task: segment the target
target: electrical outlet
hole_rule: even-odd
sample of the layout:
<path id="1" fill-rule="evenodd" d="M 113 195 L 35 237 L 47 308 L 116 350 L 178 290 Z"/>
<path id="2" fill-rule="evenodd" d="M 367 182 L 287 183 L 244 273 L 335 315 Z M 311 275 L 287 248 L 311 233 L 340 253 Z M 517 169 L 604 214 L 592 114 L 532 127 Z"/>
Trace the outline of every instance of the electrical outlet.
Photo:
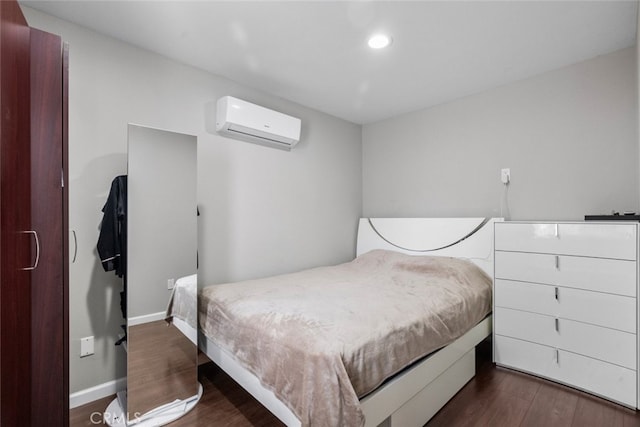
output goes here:
<path id="1" fill-rule="evenodd" d="M 89 336 L 91 337 L 87 337 L 81 338 L 80 343 L 80 357 L 85 357 L 94 354 L 94 336 Z"/>
<path id="2" fill-rule="evenodd" d="M 168 290 L 172 290 L 174 288 L 175 284 L 175 279 L 168 279 L 167 282 L 167 288 Z"/>
<path id="3" fill-rule="evenodd" d="M 504 168 L 502 169 L 501 170 L 501 182 L 504 184 L 508 184 L 510 181 L 510 168 Z"/>

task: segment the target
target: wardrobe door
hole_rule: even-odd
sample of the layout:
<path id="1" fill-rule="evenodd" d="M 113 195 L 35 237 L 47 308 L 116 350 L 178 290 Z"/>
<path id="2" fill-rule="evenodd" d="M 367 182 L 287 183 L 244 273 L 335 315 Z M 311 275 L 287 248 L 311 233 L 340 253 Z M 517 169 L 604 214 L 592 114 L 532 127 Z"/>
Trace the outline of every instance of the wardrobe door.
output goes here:
<path id="1" fill-rule="evenodd" d="M 32 29 L 31 36 L 31 223 L 39 238 L 39 265 L 32 271 L 31 286 L 31 327 L 31 363 L 32 426 L 66 426 L 68 414 L 67 363 L 67 346 L 65 325 L 65 285 L 64 278 L 65 252 L 64 238 L 67 234 L 63 212 L 63 84 L 62 42 L 59 36 Z"/>
<path id="2" fill-rule="evenodd" d="M 30 378 L 31 328 L 30 271 L 25 269 L 33 267 L 35 253 L 30 252 L 35 248 L 35 237 L 30 228 L 30 126 L 29 95 L 30 91 L 29 52 L 29 28 L 16 2 L 0 1 L 0 201 L 1 205 L 0 218 L 0 347 L 0 425 L 8 427 L 30 425 Z"/>

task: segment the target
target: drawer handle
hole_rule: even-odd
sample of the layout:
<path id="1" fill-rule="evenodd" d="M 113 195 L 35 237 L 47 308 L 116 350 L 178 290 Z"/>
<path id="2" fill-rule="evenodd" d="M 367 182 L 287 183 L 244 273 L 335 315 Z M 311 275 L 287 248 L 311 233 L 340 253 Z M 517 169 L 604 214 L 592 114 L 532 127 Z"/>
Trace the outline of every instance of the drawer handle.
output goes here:
<path id="1" fill-rule="evenodd" d="M 557 254 L 555 257 L 555 266 L 556 270 L 559 270 L 560 265 L 559 264 L 559 257 Z"/>
<path id="2" fill-rule="evenodd" d="M 559 301 L 559 291 L 558 287 L 555 287 L 555 300 L 558 301 Z"/>
<path id="3" fill-rule="evenodd" d="M 559 350 L 557 349 L 555 349 L 556 363 L 559 364 Z"/>
<path id="4" fill-rule="evenodd" d="M 554 233 L 556 238 L 559 238 L 559 227 L 557 223 L 554 226 Z"/>
<path id="5" fill-rule="evenodd" d="M 555 318 L 555 328 L 556 332 L 559 332 L 559 319 L 557 318 Z"/>

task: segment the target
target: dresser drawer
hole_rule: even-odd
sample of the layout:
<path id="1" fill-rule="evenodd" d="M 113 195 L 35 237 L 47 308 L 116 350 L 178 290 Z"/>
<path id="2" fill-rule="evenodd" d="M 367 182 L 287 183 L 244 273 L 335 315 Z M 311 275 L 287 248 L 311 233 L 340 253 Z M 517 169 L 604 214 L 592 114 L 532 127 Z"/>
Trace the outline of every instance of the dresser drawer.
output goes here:
<path id="1" fill-rule="evenodd" d="M 636 260 L 636 224 L 561 223 L 495 223 L 495 250 L 530 252 L 622 259 Z"/>
<path id="2" fill-rule="evenodd" d="M 576 387 L 634 408 L 637 404 L 636 395 L 636 371 L 568 352 L 537 344 L 507 337 L 496 336 L 494 346 L 496 363 L 531 373 Z"/>
<path id="3" fill-rule="evenodd" d="M 636 320 L 636 298 L 611 294 L 534 283 L 510 281 L 498 279 L 495 283 L 495 306 L 527 311 L 545 315 L 578 321 L 615 329 L 635 334 L 637 329 Z"/>
<path id="4" fill-rule="evenodd" d="M 495 278 L 502 279 L 531 282 L 603 292 L 636 297 L 636 265 L 634 261 L 601 258 L 596 258 L 569 256 L 558 256 L 546 254 L 495 251 Z"/>
<path id="5" fill-rule="evenodd" d="M 495 324 L 495 334 L 525 340 L 568 351 L 629 368 L 635 370 L 637 365 L 636 352 L 636 335 L 629 333 L 570 320 L 527 312 L 503 308 L 497 308 L 494 314 Z"/>

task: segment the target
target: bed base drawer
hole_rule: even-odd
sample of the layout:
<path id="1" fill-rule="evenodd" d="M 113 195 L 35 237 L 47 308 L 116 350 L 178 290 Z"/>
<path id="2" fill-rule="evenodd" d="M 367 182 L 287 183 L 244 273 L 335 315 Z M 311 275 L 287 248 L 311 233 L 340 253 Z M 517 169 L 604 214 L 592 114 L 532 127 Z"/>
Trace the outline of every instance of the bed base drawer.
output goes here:
<path id="1" fill-rule="evenodd" d="M 475 349 L 472 349 L 449 368 L 424 388 L 390 417 L 388 427 L 420 427 L 424 425 L 424 420 L 430 420 L 475 374 Z"/>

